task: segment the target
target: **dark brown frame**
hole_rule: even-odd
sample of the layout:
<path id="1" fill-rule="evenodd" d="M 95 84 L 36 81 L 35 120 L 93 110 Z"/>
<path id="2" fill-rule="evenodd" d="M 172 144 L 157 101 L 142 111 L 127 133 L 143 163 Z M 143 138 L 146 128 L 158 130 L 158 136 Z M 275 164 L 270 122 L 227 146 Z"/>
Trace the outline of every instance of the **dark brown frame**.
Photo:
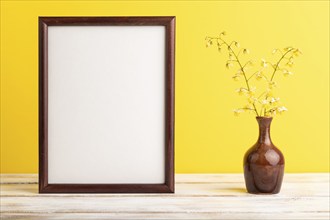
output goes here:
<path id="1" fill-rule="evenodd" d="M 39 17 L 39 193 L 174 193 L 174 66 L 175 34 L 175 17 L 169 16 L 165 17 Z M 165 26 L 166 32 L 166 52 L 165 88 L 165 105 L 166 110 L 165 117 L 165 184 L 71 184 L 49 184 L 48 181 L 48 40 L 48 26 L 74 26 L 88 26 L 149 26 L 153 25 L 160 26 Z"/>

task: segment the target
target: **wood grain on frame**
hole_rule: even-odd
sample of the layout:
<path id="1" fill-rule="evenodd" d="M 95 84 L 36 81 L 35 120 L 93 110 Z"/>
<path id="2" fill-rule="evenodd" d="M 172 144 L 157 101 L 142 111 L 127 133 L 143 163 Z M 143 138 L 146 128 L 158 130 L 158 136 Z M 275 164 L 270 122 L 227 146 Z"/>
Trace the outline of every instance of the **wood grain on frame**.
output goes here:
<path id="1" fill-rule="evenodd" d="M 175 33 L 175 17 L 39 17 L 39 192 L 43 193 L 174 193 L 174 55 Z M 119 184 L 49 184 L 48 181 L 48 26 L 165 26 L 165 35 L 166 44 L 165 55 L 166 59 L 165 68 L 165 110 L 165 184 L 127 184 L 123 183 Z"/>

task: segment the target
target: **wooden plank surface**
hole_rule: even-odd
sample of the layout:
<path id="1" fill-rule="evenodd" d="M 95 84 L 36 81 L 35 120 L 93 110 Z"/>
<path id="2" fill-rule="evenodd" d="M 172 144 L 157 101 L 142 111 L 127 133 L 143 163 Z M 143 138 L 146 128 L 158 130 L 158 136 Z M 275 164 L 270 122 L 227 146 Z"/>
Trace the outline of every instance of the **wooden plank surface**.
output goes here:
<path id="1" fill-rule="evenodd" d="M 329 219 L 329 173 L 323 174 L 286 174 L 284 180 L 281 193 L 276 195 L 253 195 L 246 193 L 242 174 L 176 174 L 176 194 L 37 194 L 37 175 L 19 174 L 1 174 L 1 197 L 1 219 L 124 219 Z"/>

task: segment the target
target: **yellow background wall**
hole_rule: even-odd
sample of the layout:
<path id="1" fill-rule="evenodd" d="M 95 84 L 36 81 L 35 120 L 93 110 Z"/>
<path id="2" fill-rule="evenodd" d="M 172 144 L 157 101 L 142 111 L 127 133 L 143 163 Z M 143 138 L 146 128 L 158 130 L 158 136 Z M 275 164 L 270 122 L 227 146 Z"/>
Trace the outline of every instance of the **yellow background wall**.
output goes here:
<path id="1" fill-rule="evenodd" d="M 255 58 L 268 57 L 274 47 L 297 46 L 305 53 L 298 58 L 294 76 L 285 80 L 280 80 L 280 91 L 279 95 L 289 112 L 282 116 L 276 117 L 272 126 L 272 140 L 286 156 L 286 172 L 329 172 L 329 1 L 240 1 L 231 2 L 227 1 L 1 1 L 1 173 L 29 173 L 38 171 L 38 39 L 38 16 L 140 16 L 167 15 L 176 16 L 176 120 L 175 135 L 176 173 L 213 172 L 242 172 L 242 158 L 246 150 L 257 140 L 257 124 L 252 114 L 247 114 L 237 118 L 233 116 L 232 110 L 242 104 L 234 90 L 241 85 L 231 80 L 232 74 L 225 69 L 225 56 L 218 53 L 214 47 L 206 49 L 204 39 L 206 35 L 216 35 L 224 29 L 229 34 L 228 38 L 240 41 L 241 45 L 250 49 Z"/>

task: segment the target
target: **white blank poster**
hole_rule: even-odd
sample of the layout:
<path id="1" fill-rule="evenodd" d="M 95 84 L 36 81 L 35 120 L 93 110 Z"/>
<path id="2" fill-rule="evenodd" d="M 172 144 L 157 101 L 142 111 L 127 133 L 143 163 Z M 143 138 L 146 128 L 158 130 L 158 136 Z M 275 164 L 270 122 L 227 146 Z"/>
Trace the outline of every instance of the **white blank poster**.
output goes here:
<path id="1" fill-rule="evenodd" d="M 49 184 L 62 183 L 96 183 L 165 183 L 165 177 L 165 82 L 165 26 L 48 26 L 48 180 Z"/>

